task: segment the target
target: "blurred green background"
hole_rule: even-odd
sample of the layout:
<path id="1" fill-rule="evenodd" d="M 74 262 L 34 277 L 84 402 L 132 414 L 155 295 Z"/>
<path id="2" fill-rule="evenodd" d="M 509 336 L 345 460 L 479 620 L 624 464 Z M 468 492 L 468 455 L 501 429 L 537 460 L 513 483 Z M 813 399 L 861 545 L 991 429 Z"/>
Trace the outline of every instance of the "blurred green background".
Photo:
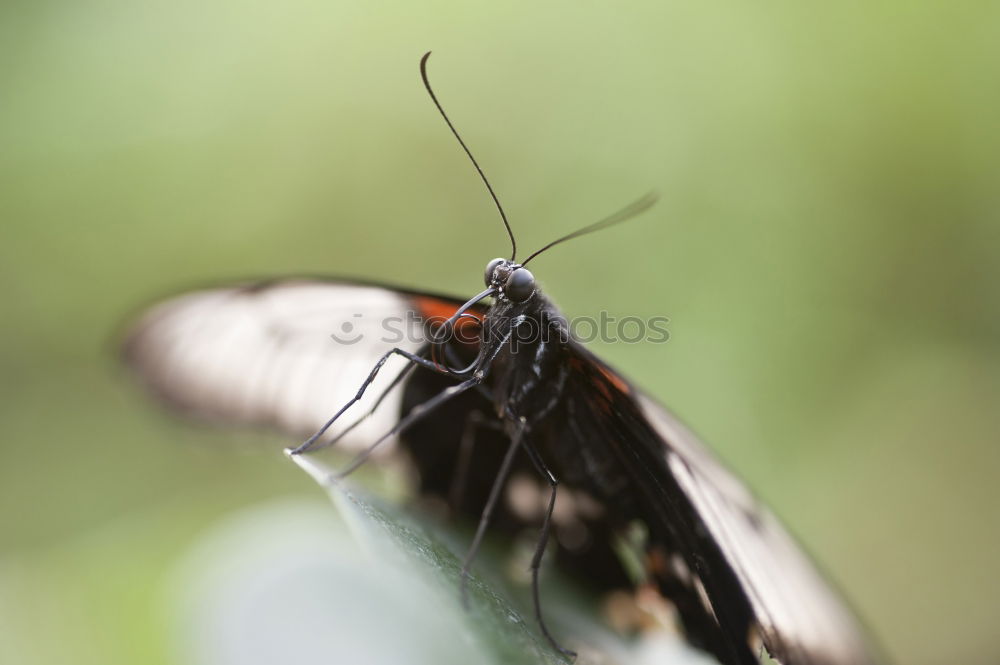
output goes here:
<path id="1" fill-rule="evenodd" d="M 421 88 L 417 60 L 429 48 L 436 91 L 488 172 L 526 249 L 600 217 L 652 188 L 663 196 L 654 211 L 623 227 L 563 247 L 535 263 L 534 272 L 568 315 L 670 316 L 672 339 L 665 345 L 591 345 L 594 349 L 680 413 L 785 519 L 852 601 L 898 663 L 989 663 L 1000 657 L 1000 532 L 1000 120 L 1000 4 L 967 1 L 806 4 L 794 2 L 503 3 L 203 2 L 8 2 L 0 10 L 0 281 L 3 285 L 0 480 L 0 660 L 12 663 L 169 663 L 170 637 L 161 601 L 171 565 L 220 516 L 267 497 L 318 494 L 310 481 L 280 457 L 274 437 L 214 432 L 170 421 L 142 398 L 116 365 L 115 341 L 132 312 L 164 293 L 218 281 L 299 273 L 354 275 L 464 295 L 478 291 L 485 261 L 508 250 L 490 201 Z"/>

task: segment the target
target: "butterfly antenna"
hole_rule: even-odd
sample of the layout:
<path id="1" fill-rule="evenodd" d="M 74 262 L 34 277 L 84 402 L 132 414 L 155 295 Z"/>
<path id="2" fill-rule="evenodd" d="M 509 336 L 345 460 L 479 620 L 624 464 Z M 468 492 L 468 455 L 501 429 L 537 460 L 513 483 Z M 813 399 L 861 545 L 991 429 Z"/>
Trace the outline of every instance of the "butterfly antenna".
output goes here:
<path id="1" fill-rule="evenodd" d="M 615 213 L 603 219 L 575 231 L 553 241 L 531 254 L 521 265 L 525 265 L 535 257 L 560 243 L 624 222 L 637 216 L 651 207 L 660 198 L 656 192 L 649 192 L 642 197 Z"/>
<path id="2" fill-rule="evenodd" d="M 427 75 L 426 64 L 431 54 L 430 50 L 421 58 L 420 65 L 421 76 L 426 89 L 439 112 L 475 167 L 491 196 L 501 217 L 511 242 L 512 250 L 511 262 L 515 260 L 516 253 L 516 242 L 506 215 L 498 198 L 483 171 L 445 112 L 432 89 Z"/>

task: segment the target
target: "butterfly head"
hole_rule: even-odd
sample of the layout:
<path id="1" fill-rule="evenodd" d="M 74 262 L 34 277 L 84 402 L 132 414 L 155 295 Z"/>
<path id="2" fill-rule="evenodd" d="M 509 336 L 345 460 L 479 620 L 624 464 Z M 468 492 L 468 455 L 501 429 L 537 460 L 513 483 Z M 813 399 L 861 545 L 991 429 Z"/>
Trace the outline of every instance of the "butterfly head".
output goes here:
<path id="1" fill-rule="evenodd" d="M 536 290 L 535 278 L 529 270 L 510 260 L 502 258 L 497 258 L 492 260 L 487 264 L 484 277 L 486 287 L 495 289 L 499 298 L 518 303 L 526 302 L 533 296 Z"/>

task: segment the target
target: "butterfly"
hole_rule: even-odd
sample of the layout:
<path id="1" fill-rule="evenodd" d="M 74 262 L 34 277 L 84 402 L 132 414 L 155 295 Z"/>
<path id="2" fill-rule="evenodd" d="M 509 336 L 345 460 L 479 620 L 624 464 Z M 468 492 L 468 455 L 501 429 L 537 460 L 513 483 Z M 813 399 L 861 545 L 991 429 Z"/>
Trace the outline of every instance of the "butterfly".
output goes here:
<path id="1" fill-rule="evenodd" d="M 124 346 L 126 359 L 153 394 L 186 413 L 221 422 L 268 426 L 308 438 L 291 453 L 302 454 L 333 444 L 356 454 L 341 473 L 346 475 L 371 458 L 400 452 L 414 463 L 420 495 L 445 499 L 456 513 L 479 521 L 460 575 L 462 589 L 486 530 L 514 534 L 533 524 L 540 529 L 530 566 L 535 614 L 541 631 L 556 649 L 572 656 L 551 633 L 544 619 L 538 571 L 547 549 L 568 572 L 601 591 L 647 585 L 674 606 L 687 639 L 728 665 L 758 663 L 760 648 L 785 665 L 862 665 L 878 661 L 856 619 L 769 510 L 674 415 L 574 339 L 564 316 L 544 294 L 527 265 L 543 252 L 570 239 L 617 224 L 650 208 L 656 197 L 646 196 L 611 216 L 558 239 L 518 262 L 516 239 L 497 195 L 433 92 L 427 74 L 428 53 L 419 61 L 422 80 L 436 107 L 480 175 L 499 212 L 511 244 L 511 257 L 490 260 L 485 269 L 483 291 L 467 299 L 351 280 L 291 279 L 198 291 L 174 297 L 148 310 L 133 327 Z M 617 543 L 638 524 L 642 583 L 626 571 Z M 525 486 L 545 497 L 534 512 L 515 499 Z"/>

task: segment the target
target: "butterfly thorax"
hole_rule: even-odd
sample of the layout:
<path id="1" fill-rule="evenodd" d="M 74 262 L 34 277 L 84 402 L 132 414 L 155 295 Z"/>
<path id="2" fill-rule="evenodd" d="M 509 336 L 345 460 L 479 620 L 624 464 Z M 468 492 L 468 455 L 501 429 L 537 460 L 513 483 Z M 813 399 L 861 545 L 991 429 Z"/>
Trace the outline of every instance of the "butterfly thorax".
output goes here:
<path id="1" fill-rule="evenodd" d="M 486 382 L 491 392 L 499 416 L 515 419 L 526 418 L 529 422 L 544 417 L 558 398 L 564 381 L 565 365 L 560 362 L 562 351 L 569 342 L 570 336 L 568 323 L 556 307 L 542 293 L 537 291 L 528 301 L 518 304 L 499 298 L 490 309 L 484 321 L 482 336 L 483 357 L 492 357 Z"/>

